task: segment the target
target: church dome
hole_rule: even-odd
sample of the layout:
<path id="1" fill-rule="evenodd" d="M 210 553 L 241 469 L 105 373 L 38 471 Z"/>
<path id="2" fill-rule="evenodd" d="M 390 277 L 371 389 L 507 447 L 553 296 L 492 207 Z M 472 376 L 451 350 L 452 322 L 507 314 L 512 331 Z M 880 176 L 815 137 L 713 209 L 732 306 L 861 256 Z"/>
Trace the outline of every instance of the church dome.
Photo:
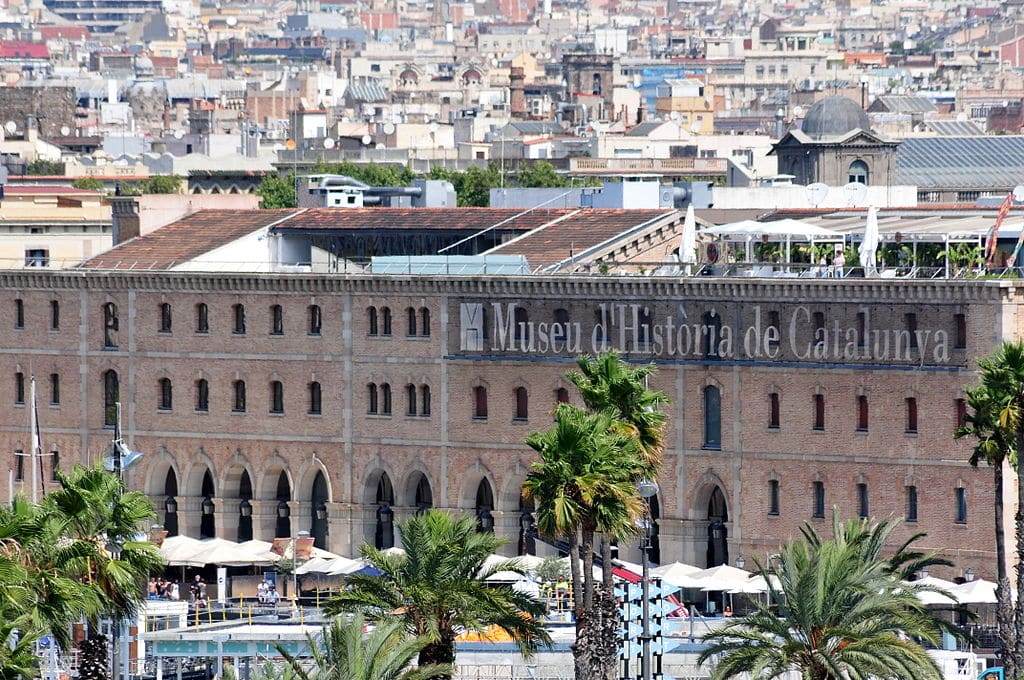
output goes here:
<path id="1" fill-rule="evenodd" d="M 812 105 L 803 120 L 801 128 L 804 133 L 814 139 L 821 139 L 842 136 L 856 129 L 870 130 L 870 121 L 865 111 L 853 100 L 840 96 L 831 96 L 818 101 Z"/>

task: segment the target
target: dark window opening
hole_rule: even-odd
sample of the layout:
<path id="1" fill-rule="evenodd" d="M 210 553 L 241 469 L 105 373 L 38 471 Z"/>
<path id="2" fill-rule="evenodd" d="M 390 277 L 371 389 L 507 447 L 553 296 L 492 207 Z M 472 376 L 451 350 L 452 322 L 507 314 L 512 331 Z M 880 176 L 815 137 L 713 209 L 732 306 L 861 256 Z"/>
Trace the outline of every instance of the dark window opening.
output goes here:
<path id="1" fill-rule="evenodd" d="M 381 386 L 381 413 L 384 415 L 392 415 L 392 397 L 391 386 L 387 383 L 383 383 Z"/>
<path id="2" fill-rule="evenodd" d="M 406 309 L 407 315 L 407 327 L 406 336 L 417 336 L 417 326 L 418 316 L 415 308 L 410 307 Z"/>
<path id="3" fill-rule="evenodd" d="M 173 405 L 173 398 L 172 383 L 169 378 L 161 378 L 159 381 L 159 404 L 158 408 L 161 410 L 171 410 Z"/>
<path id="4" fill-rule="evenodd" d="M 430 312 L 429 308 L 424 307 L 420 309 L 420 335 L 423 337 L 428 337 L 431 335 L 430 320 Z"/>
<path id="5" fill-rule="evenodd" d="M 966 318 L 965 314 L 960 313 L 954 315 L 955 323 L 955 342 L 954 347 L 958 349 L 966 348 L 967 344 L 967 337 Z"/>
<path id="6" fill-rule="evenodd" d="M 906 407 L 906 433 L 916 433 L 918 430 L 918 419 L 917 400 L 913 397 L 909 397 L 905 399 Z"/>
<path id="7" fill-rule="evenodd" d="M 960 487 L 955 488 L 956 516 L 955 523 L 966 524 L 968 516 L 967 496 L 967 492 L 966 488 Z"/>
<path id="8" fill-rule="evenodd" d="M 704 438 L 703 449 L 721 449 L 721 401 L 720 390 L 715 385 L 707 385 L 703 391 L 704 421 Z"/>
<path id="9" fill-rule="evenodd" d="M 514 390 L 515 402 L 515 420 L 526 420 L 528 417 L 528 390 L 524 387 L 520 386 Z"/>
<path id="10" fill-rule="evenodd" d="M 372 336 L 376 336 L 379 334 L 378 323 L 378 316 L 377 309 L 374 307 L 367 308 L 368 335 Z"/>
<path id="11" fill-rule="evenodd" d="M 270 309 L 271 315 L 271 322 L 270 335 L 284 335 L 284 330 L 283 307 L 280 305 L 272 305 Z"/>
<path id="12" fill-rule="evenodd" d="M 245 308 L 243 304 L 235 304 L 233 307 L 233 333 L 237 335 L 246 335 L 246 321 Z"/>
<path id="13" fill-rule="evenodd" d="M 813 505 L 812 516 L 816 518 L 824 518 L 825 514 L 825 489 L 823 481 L 815 481 L 813 484 Z"/>
<path id="14" fill-rule="evenodd" d="M 423 416 L 429 416 L 431 412 L 431 391 L 429 385 L 422 385 L 420 391 L 421 396 L 420 415 Z"/>
<path id="15" fill-rule="evenodd" d="M 814 411 L 813 430 L 825 430 L 825 399 L 823 394 L 815 394 L 813 398 Z"/>
<path id="16" fill-rule="evenodd" d="M 14 299 L 15 309 L 15 314 L 14 327 L 17 329 L 23 329 L 25 324 L 24 303 L 23 299 Z"/>
<path id="17" fill-rule="evenodd" d="M 25 385 L 25 377 L 23 372 L 15 372 L 15 404 L 21 405 L 25 403 L 25 394 L 26 390 Z"/>
<path id="18" fill-rule="evenodd" d="M 769 480 L 769 506 L 768 515 L 777 516 L 779 515 L 780 497 L 780 488 L 778 480 Z"/>
<path id="19" fill-rule="evenodd" d="M 60 303 L 56 300 L 51 300 L 50 305 L 50 330 L 59 330 L 60 326 Z"/>
<path id="20" fill-rule="evenodd" d="M 378 387 L 374 382 L 367 385 L 368 405 L 367 413 L 371 414 L 379 414 L 379 402 L 378 404 L 379 394 Z"/>
<path id="21" fill-rule="evenodd" d="M 203 412 L 207 412 L 209 409 L 209 385 L 207 380 L 203 379 L 196 380 L 196 411 Z"/>
<path id="22" fill-rule="evenodd" d="M 115 370 L 109 370 L 104 373 L 103 379 L 104 385 L 104 426 L 110 427 L 116 425 L 117 415 L 117 409 L 116 405 L 119 401 L 119 377 Z"/>
<path id="23" fill-rule="evenodd" d="M 207 334 L 209 331 L 209 327 L 208 306 L 204 303 L 198 303 L 195 308 L 196 314 L 196 325 L 195 332 L 198 334 Z"/>
<path id="24" fill-rule="evenodd" d="M 50 376 L 50 405 L 59 405 L 61 400 L 60 391 L 60 375 L 56 373 L 52 373 Z"/>
<path id="25" fill-rule="evenodd" d="M 965 427 L 967 423 L 966 419 L 967 415 L 967 409 L 966 400 L 962 398 L 958 398 L 955 400 L 956 420 L 956 427 Z"/>
<path id="26" fill-rule="evenodd" d="M 308 320 L 309 324 L 308 333 L 310 335 L 318 336 L 321 335 L 322 329 L 322 311 L 320 305 L 310 305 L 308 309 Z"/>
<path id="27" fill-rule="evenodd" d="M 866 483 L 857 483 L 858 512 L 859 518 L 867 518 L 869 515 L 869 506 L 868 487 Z"/>
<path id="28" fill-rule="evenodd" d="M 908 485 L 905 490 L 906 494 L 906 509 L 905 520 L 908 522 L 918 522 L 918 494 L 917 487 L 913 485 Z"/>
<path id="29" fill-rule="evenodd" d="M 857 431 L 861 432 L 865 432 L 868 430 L 869 422 L 868 399 L 866 395 L 858 395 L 857 400 L 858 417 L 857 424 Z"/>
<path id="30" fill-rule="evenodd" d="M 392 319 L 390 307 L 383 307 L 381 311 L 382 323 L 382 335 L 387 336 L 392 336 Z"/>
<path id="31" fill-rule="evenodd" d="M 104 304 L 103 309 L 104 331 L 104 348 L 117 348 L 117 332 L 119 328 L 118 314 L 116 304 L 109 302 Z"/>
<path id="32" fill-rule="evenodd" d="M 284 412 L 283 399 L 283 382 L 276 380 L 270 382 L 270 413 L 277 414 L 281 414 Z"/>
<path id="33" fill-rule="evenodd" d="M 905 325 L 908 335 L 908 347 L 915 350 L 918 346 L 917 339 L 917 317 L 916 313 L 907 313 L 905 316 Z"/>
<path id="34" fill-rule="evenodd" d="M 246 385 L 244 381 L 240 380 L 236 380 L 233 384 L 233 411 L 238 412 L 246 412 Z"/>
<path id="35" fill-rule="evenodd" d="M 476 386 L 474 389 L 474 418 L 479 419 L 486 419 L 488 411 L 487 396 L 487 389 L 483 386 Z"/>
<path id="36" fill-rule="evenodd" d="M 160 308 L 160 325 L 159 332 L 164 333 L 168 333 L 172 332 L 172 308 L 170 303 L 161 303 Z"/>
<path id="37" fill-rule="evenodd" d="M 314 381 L 309 384 L 309 406 L 308 413 L 312 415 L 318 415 L 322 413 L 322 392 L 321 383 Z"/>
<path id="38" fill-rule="evenodd" d="M 769 422 L 768 427 L 771 429 L 780 429 L 780 395 L 776 392 L 769 394 L 770 408 Z"/>
<path id="39" fill-rule="evenodd" d="M 405 389 L 406 393 L 407 406 L 406 413 L 407 416 L 413 416 L 417 415 L 417 391 L 416 386 L 412 384 L 408 384 Z"/>

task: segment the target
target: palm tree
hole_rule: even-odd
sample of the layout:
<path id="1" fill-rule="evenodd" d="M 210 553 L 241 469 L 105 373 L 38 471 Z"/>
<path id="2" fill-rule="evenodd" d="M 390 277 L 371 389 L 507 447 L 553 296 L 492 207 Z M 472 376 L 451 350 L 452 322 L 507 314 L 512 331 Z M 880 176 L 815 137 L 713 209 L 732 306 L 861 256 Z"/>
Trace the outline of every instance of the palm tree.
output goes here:
<path id="1" fill-rule="evenodd" d="M 525 442 L 540 455 L 523 485 L 523 497 L 537 503 L 537 527 L 541 535 L 566 539 L 569 544 L 571 574 L 578 645 L 573 648 L 577 678 L 589 677 L 606 672 L 604 660 L 594 658 L 589 645 L 578 644 L 589 636 L 600 635 L 600 631 L 590 631 L 589 619 L 594 607 L 593 549 L 596 532 L 603 531 L 615 538 L 622 538 L 637 529 L 636 520 L 641 516 L 642 506 L 636 487 L 637 451 L 635 439 L 616 426 L 617 421 L 610 412 L 589 413 L 569 404 L 560 404 L 556 410 L 556 424 L 548 430 L 532 433 Z"/>
<path id="2" fill-rule="evenodd" d="M 943 627 L 938 620 L 929 614 L 917 596 L 917 589 L 903 582 L 893 564 L 875 554 L 875 540 L 891 534 L 896 522 L 842 527 L 834 520 L 841 532 L 835 540 L 807 539 L 789 542 L 772 565 L 757 565 L 760 574 L 768 584 L 771 598 L 783 612 L 780 617 L 773 606 L 753 600 L 753 611 L 704 636 L 708 645 L 699 658 L 700 663 L 721 657 L 712 672 L 712 680 L 731 678 L 746 673 L 755 678 L 778 678 L 794 671 L 807 680 L 840 680 L 871 677 L 880 680 L 940 680 L 943 675 L 918 640 L 936 645 Z M 808 526 L 804 535 L 817 536 Z"/>
<path id="3" fill-rule="evenodd" d="M 75 466 L 70 472 L 56 471 L 59 488 L 47 495 L 39 506 L 46 519 L 47 535 L 60 538 L 54 558 L 61 567 L 61 573 L 83 584 L 92 597 L 83 601 L 79 611 L 93 630 L 101 617 L 108 616 L 117 622 L 135 615 L 145 598 L 144 583 L 149 574 L 160 571 L 164 565 L 157 548 L 151 542 L 134 540 L 138 533 L 155 515 L 151 502 L 143 493 L 126 491 L 122 479 L 98 466 L 90 467 Z M 108 646 L 97 640 L 86 648 L 94 654 L 103 654 Z M 96 658 L 91 665 L 105 669 L 105 659 Z"/>
<path id="4" fill-rule="evenodd" d="M 306 635 L 312 658 L 312 671 L 282 648 L 277 648 L 292 671 L 291 676 L 299 680 L 428 680 L 450 676 L 452 666 L 439 665 L 411 667 L 412 662 L 430 641 L 425 637 L 407 638 L 401 619 L 380 622 L 364 637 L 364 617 L 357 613 L 350 621 L 338 616 L 324 627 L 321 636 Z"/>
<path id="5" fill-rule="evenodd" d="M 517 592 L 509 586 L 487 584 L 484 579 L 500 570 L 524 574 L 526 569 L 515 559 L 484 569 L 485 562 L 504 542 L 490 533 L 478 533 L 474 518 L 455 516 L 435 508 L 399 524 L 404 554 L 385 553 L 367 544 L 361 549 L 365 559 L 380 575 L 354 575 L 348 578 L 348 589 L 332 598 L 326 605 L 326 613 L 362 612 L 373 622 L 400 621 L 411 636 L 427 639 L 427 643 L 418 653 L 420 666 L 451 665 L 455 660 L 455 639 L 462 630 L 486 632 L 493 627 L 501 630 L 516 642 L 522 654 L 529 656 L 551 641 L 543 623 L 544 605 L 531 596 Z"/>
<path id="6" fill-rule="evenodd" d="M 1005 540 L 1002 527 L 1002 466 L 1005 461 L 1014 466 L 1019 477 L 1024 471 L 1024 460 L 1018 453 L 1024 449 L 1024 342 L 1003 343 L 993 355 L 978 360 L 980 383 L 968 393 L 968 404 L 974 413 L 968 413 L 968 426 L 957 432 L 959 436 L 973 435 L 979 440 L 971 459 L 973 465 L 983 459 L 993 466 L 995 481 L 998 622 L 1000 638 L 1003 645 L 1003 661 L 1009 678 L 1024 671 L 1024 586 L 1024 579 L 1017 577 L 1017 604 L 1011 603 L 1009 578 L 1005 568 Z M 1018 560 L 1024 559 L 1024 515 L 1018 511 L 1015 518 Z M 1024 485 L 1017 483 L 1018 507 L 1024 507 Z"/>

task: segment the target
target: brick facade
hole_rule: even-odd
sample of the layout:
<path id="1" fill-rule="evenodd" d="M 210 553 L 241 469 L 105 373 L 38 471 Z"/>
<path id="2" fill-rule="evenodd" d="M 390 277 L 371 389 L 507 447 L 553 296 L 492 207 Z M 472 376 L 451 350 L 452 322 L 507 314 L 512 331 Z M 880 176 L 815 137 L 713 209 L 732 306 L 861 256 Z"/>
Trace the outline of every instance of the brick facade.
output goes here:
<path id="1" fill-rule="evenodd" d="M 390 480 L 396 519 L 412 514 L 428 483 L 432 505 L 474 512 L 481 479 L 493 490 L 495 527 L 515 553 L 520 513 L 519 489 L 533 457 L 521 441 L 529 432 L 547 427 L 574 350 L 591 351 L 600 304 L 614 312 L 604 334 L 636 359 L 655 359 L 660 370 L 651 384 L 671 396 L 665 468 L 658 500 L 661 559 L 706 564 L 710 498 L 717 487 L 725 500 L 728 559 L 765 557 L 809 520 L 827 530 L 828 519 L 814 519 L 814 482 L 823 483 L 826 518 L 835 504 L 849 518 L 858 512 L 858 484 L 865 484 L 870 516 L 906 515 L 908 486 L 917 488 L 917 521 L 903 526 L 901 536 L 925 530 L 926 545 L 944 550 L 960 568 L 994 576 L 991 471 L 968 467 L 969 445 L 952 441 L 961 389 L 974 382 L 973 359 L 1019 331 L 1015 283 L 990 281 L 794 280 L 773 282 L 714 279 L 675 280 L 640 277 L 352 277 L 176 273 L 28 272 L 0 274 L 0 380 L 13 385 L 16 373 L 36 378 L 44 451 L 58 450 L 62 466 L 104 455 L 113 432 L 105 426 L 105 372 L 116 371 L 126 439 L 145 458 L 128 472 L 131 485 L 147 491 L 160 509 L 174 495 L 180 533 L 199 535 L 204 495 L 211 496 L 216 535 L 236 539 L 242 499 L 251 497 L 253 537 L 270 540 L 280 528 L 312 530 L 331 551 L 353 555 L 365 539 L 374 540 L 380 473 Z M 9 396 L 0 403 L 1 445 L 10 452 L 29 448 L 29 407 Z M 521 326 L 502 339 L 494 304 L 522 306 Z M 705 389 L 717 390 L 721 410 L 717 435 L 705 431 Z M 466 312 L 488 309 L 483 341 L 468 333 Z M 103 306 L 115 304 L 118 324 L 105 340 Z M 957 487 L 966 489 L 967 522 L 957 522 Z M 171 409 L 161 409 L 160 378 L 171 380 Z M 245 334 L 234 333 L 234 305 L 245 305 Z M 487 389 L 487 417 L 475 417 L 478 386 Z M 815 430 L 814 394 L 823 395 L 824 428 Z M 283 388 L 283 413 L 271 413 L 274 380 Z M 207 305 L 209 331 L 196 333 L 198 304 Z M 235 410 L 234 383 L 245 381 L 245 411 Z M 50 374 L 60 375 L 60 404 L 51 404 Z M 273 305 L 283 306 L 283 333 L 273 333 Z M 319 413 L 311 413 L 311 383 L 321 385 Z M 15 328 L 15 299 L 24 301 L 25 327 Z M 320 334 L 309 332 L 312 306 L 321 309 Z M 196 399 L 200 379 L 210 388 L 206 411 Z M 160 332 L 164 303 L 171 305 L 171 332 Z M 915 400 L 917 431 L 908 431 L 908 399 Z M 60 328 L 51 329 L 51 300 L 60 304 Z M 859 427 L 859 396 L 867 400 L 867 428 Z M 771 427 L 771 394 L 778 395 L 778 427 Z M 778 482 L 778 514 L 772 514 L 769 488 Z M 370 414 L 369 384 L 377 386 L 377 414 Z M 708 353 L 707 335 L 731 341 Z M 415 415 L 408 413 L 408 385 L 416 387 Z M 416 311 L 416 334 L 409 337 L 407 309 Z M 370 335 L 369 308 L 377 312 L 377 335 Z M 516 388 L 526 388 L 529 401 L 517 405 Z M 390 386 L 390 414 L 385 414 L 384 385 Z M 429 414 L 424 414 L 423 387 L 430 389 Z M 384 308 L 390 309 L 390 335 L 385 335 Z M 15 491 L 28 491 L 27 481 L 12 481 Z M 829 336 L 813 336 L 822 321 Z M 43 476 L 50 485 L 49 458 Z"/>

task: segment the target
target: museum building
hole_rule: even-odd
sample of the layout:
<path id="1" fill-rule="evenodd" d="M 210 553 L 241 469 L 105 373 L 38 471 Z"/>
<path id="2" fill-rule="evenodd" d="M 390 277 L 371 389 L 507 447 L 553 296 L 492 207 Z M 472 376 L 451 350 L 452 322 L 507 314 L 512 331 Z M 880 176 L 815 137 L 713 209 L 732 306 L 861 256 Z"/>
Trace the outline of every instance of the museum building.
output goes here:
<path id="1" fill-rule="evenodd" d="M 555 404 L 579 399 L 565 375 L 577 354 L 617 348 L 631 361 L 654 361 L 659 369 L 650 384 L 670 396 L 664 472 L 651 510 L 656 518 L 655 561 L 713 565 L 769 555 L 808 522 L 826 531 L 834 506 L 846 517 L 901 517 L 900 536 L 926 531 L 924 545 L 944 551 L 958 566 L 945 577 L 958 577 L 969 567 L 986 579 L 994 576 L 992 471 L 969 467 L 970 443 L 952 440 L 965 411 L 964 388 L 975 382 L 974 360 L 1022 331 L 1017 280 L 773 279 L 595 274 L 445 276 L 199 272 L 164 268 L 138 272 L 97 267 L 68 271 L 0 271 L 0 371 L 14 387 L 0 407 L 1 444 L 10 456 L 9 483 L 0 496 L 31 490 L 30 442 L 31 378 L 35 381 L 43 454 L 38 483 L 43 491 L 53 485 L 53 469 L 107 456 L 120 402 L 123 434 L 130 449 L 145 454 L 128 471 L 129 485 L 150 495 L 168 532 L 200 537 L 268 540 L 308 530 L 320 547 L 353 556 L 365 540 L 385 547 L 398 542 L 396 523 L 425 507 L 448 508 L 476 516 L 480 527 L 507 538 L 507 554 L 535 547 L 524 531 L 532 519 L 519 491 L 535 455 L 522 441 L 530 432 L 550 427 Z"/>

